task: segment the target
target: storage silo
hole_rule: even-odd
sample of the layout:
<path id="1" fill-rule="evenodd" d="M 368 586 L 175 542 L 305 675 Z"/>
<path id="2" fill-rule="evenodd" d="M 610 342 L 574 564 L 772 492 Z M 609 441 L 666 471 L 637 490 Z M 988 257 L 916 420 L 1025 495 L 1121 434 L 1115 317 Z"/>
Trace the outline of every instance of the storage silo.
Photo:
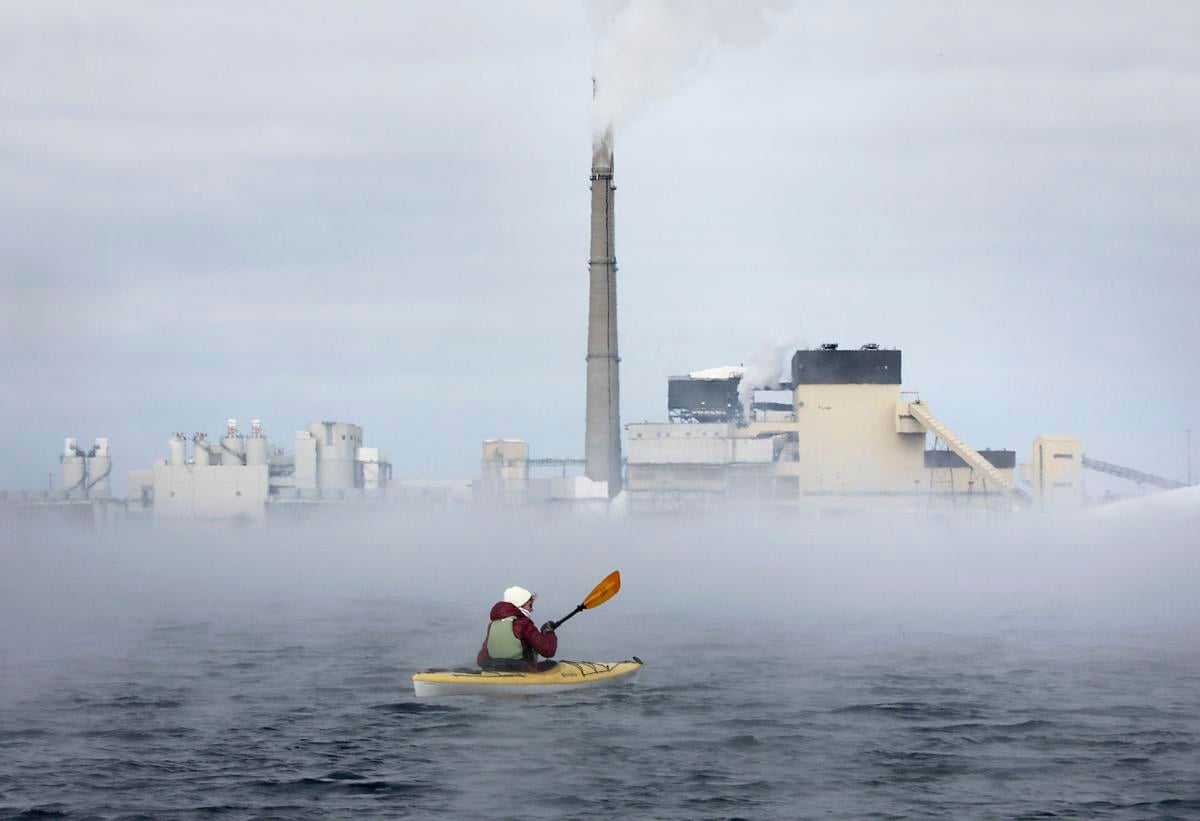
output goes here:
<path id="1" fill-rule="evenodd" d="M 238 432 L 236 419 L 229 419 L 227 423 L 227 433 L 221 444 L 221 463 L 228 465 L 242 465 L 246 464 L 244 439 Z"/>
<path id="2" fill-rule="evenodd" d="M 213 452 L 213 448 L 208 441 L 205 433 L 198 432 L 193 435 L 194 451 L 193 461 L 196 466 L 209 466 L 215 464 L 219 464 L 219 456 Z"/>
<path id="3" fill-rule="evenodd" d="M 64 452 L 60 455 L 61 467 L 62 490 L 67 494 L 76 496 L 81 495 L 86 492 L 86 464 L 84 452 L 79 449 L 75 438 L 65 438 Z"/>
<path id="4" fill-rule="evenodd" d="M 252 422 L 252 430 L 250 436 L 245 443 L 245 465 L 269 465 L 269 452 L 267 440 L 262 430 L 262 421 L 255 418 Z"/>
<path id="5" fill-rule="evenodd" d="M 186 451 L 186 436 L 184 433 L 176 432 L 168 443 L 169 456 L 168 461 L 171 466 L 180 466 L 185 465 L 187 460 Z"/>
<path id="6" fill-rule="evenodd" d="M 87 470 L 87 494 L 89 498 L 111 498 L 111 474 L 112 466 L 109 454 L 107 438 L 97 438 L 93 447 L 88 453 Z"/>
<path id="7" fill-rule="evenodd" d="M 351 489 L 359 486 L 355 456 L 356 450 L 362 443 L 362 428 L 354 424 L 335 422 L 321 422 L 308 425 L 306 429 L 317 442 L 317 486 L 322 490 Z"/>

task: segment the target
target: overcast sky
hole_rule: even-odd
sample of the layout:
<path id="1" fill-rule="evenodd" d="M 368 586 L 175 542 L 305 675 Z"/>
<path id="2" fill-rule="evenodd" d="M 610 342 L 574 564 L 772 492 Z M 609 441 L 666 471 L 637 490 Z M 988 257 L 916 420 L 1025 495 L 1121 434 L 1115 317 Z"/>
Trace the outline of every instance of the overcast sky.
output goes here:
<path id="1" fill-rule="evenodd" d="M 295 429 L 331 418 L 363 424 L 367 444 L 390 449 L 398 477 L 474 477 L 484 437 L 527 438 L 536 457 L 582 455 L 593 34 L 582 3 L 330 3 L 10 2 L 0 5 L 0 284 L 4 444 L 0 487 L 44 487 L 65 436 L 109 436 L 117 473 L 163 458 L 172 431 L 220 433 L 226 417 L 261 417 L 272 441 L 289 447 Z M 1038 432 L 1079 433 L 1088 455 L 1175 477 L 1185 475 L 1184 429 L 1200 425 L 1200 6 L 1193 2 L 1087 3 L 799 3 L 778 14 L 760 45 L 722 52 L 680 92 L 646 111 L 616 135 L 616 171 L 623 421 L 664 420 L 667 375 L 744 361 L 771 341 L 879 343 L 904 349 L 904 382 L 974 446 L 1013 447 L 1023 462 Z"/>

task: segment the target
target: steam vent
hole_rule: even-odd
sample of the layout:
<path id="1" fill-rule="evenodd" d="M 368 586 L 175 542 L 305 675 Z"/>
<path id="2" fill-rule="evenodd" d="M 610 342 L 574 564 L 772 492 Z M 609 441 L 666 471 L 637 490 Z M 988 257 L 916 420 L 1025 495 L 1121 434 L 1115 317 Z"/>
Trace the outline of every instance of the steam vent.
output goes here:
<path id="1" fill-rule="evenodd" d="M 607 482 L 609 498 L 616 496 L 621 490 L 621 453 L 619 403 L 619 360 L 617 325 L 616 266 L 614 232 L 614 203 L 612 129 L 594 144 L 591 174 L 591 228 L 589 270 L 590 281 L 587 362 L 585 468 L 588 479 Z"/>

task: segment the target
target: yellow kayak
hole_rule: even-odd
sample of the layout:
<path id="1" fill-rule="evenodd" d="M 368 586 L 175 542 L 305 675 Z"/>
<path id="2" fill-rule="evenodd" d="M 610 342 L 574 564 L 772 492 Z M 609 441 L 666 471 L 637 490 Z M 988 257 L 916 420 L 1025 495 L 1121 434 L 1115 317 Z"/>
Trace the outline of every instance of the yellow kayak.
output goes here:
<path id="1" fill-rule="evenodd" d="M 631 660 L 616 662 L 600 662 L 560 661 L 548 670 L 537 672 L 475 670 L 471 671 L 446 671 L 429 670 L 412 675 L 414 690 L 417 697 L 474 694 L 499 694 L 559 692 L 594 686 L 630 684 L 634 683 L 643 665 L 642 660 L 635 658 Z"/>

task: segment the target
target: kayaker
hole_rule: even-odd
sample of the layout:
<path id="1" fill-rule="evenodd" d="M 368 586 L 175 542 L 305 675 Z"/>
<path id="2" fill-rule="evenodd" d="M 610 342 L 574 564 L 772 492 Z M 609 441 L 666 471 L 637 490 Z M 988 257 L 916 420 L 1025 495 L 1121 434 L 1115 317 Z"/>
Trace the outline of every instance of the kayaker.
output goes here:
<path id="1" fill-rule="evenodd" d="M 557 653 L 557 638 L 552 621 L 546 623 L 539 629 L 532 620 L 532 611 L 536 596 L 525 588 L 515 586 L 505 589 L 502 600 L 492 606 L 487 634 L 477 657 L 478 666 L 485 669 L 538 670 L 537 656 L 549 658 Z"/>

